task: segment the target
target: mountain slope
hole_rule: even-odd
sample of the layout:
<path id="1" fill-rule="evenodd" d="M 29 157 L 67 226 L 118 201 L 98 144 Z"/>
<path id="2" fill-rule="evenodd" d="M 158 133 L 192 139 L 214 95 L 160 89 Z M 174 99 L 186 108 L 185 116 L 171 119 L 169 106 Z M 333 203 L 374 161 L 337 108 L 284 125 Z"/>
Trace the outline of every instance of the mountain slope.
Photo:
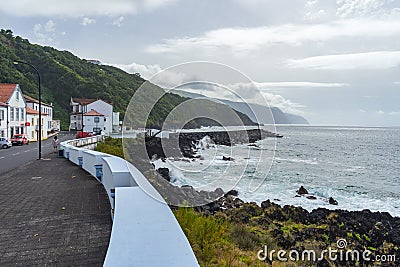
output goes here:
<path id="1" fill-rule="evenodd" d="M 12 61 L 17 60 L 31 63 L 37 67 L 41 75 L 42 95 L 42 101 L 54 104 L 54 119 L 61 119 L 61 129 L 67 129 L 69 122 L 69 105 L 70 97 L 85 98 L 99 98 L 113 102 L 114 111 L 120 111 L 122 120 L 130 100 L 134 93 L 145 81 L 137 75 L 127 73 L 120 69 L 110 66 L 93 64 L 81 59 L 67 51 L 60 51 L 53 48 L 32 44 L 27 40 L 13 34 L 11 30 L 0 30 L 0 83 L 19 83 L 24 93 L 32 97 L 38 98 L 37 79 L 36 74 L 32 68 L 23 64 L 14 65 Z M 163 121 L 174 108 L 188 98 L 167 93 L 155 106 L 147 121 L 147 125 L 158 128 L 162 125 Z M 190 126 L 195 127 L 209 123 L 203 119 L 191 122 Z M 254 124 L 246 115 L 238 113 L 245 124 Z M 136 112 L 140 114 L 146 107 L 140 107 Z M 154 90 L 162 90 L 160 87 L 154 86 Z M 210 108 L 218 109 L 213 103 Z M 143 105 L 147 105 L 147 101 L 141 101 Z"/>
<path id="2" fill-rule="evenodd" d="M 221 102 L 229 106 L 233 109 L 247 115 L 253 122 L 264 124 L 310 124 L 304 117 L 297 115 L 286 113 L 280 109 L 276 107 L 266 107 L 261 105 L 249 103 L 249 104 L 242 102 L 237 102 L 224 99 L 214 99 L 214 101 Z M 182 90 L 174 90 L 173 93 L 177 94 L 184 97 L 197 98 L 207 98 L 203 95 L 189 92 Z"/>

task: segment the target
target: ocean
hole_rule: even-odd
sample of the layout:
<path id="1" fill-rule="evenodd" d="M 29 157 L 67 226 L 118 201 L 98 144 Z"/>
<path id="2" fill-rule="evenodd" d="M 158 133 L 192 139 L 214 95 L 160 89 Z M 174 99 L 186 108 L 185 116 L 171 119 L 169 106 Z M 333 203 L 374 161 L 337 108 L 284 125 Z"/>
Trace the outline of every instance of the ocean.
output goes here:
<path id="1" fill-rule="evenodd" d="M 226 191 L 230 189 L 236 189 L 239 193 L 239 198 L 248 202 L 253 201 L 259 204 L 268 199 L 280 205 L 292 205 L 301 206 L 308 210 L 320 207 L 332 209 L 357 210 L 369 209 L 373 211 L 383 211 L 388 212 L 393 216 L 400 216 L 400 128 L 327 127 L 305 126 L 276 126 L 276 132 L 283 135 L 283 138 L 269 138 L 257 142 L 256 146 L 249 146 L 245 144 L 236 145 L 232 147 L 209 145 L 209 140 L 204 139 L 199 146 L 199 154 L 201 158 L 190 162 L 170 159 L 164 164 L 169 168 L 174 184 L 179 185 L 190 185 L 199 190 L 210 190 L 220 187 Z M 296 197 L 296 190 L 303 186 L 317 199 L 309 199 L 305 197 Z M 337 206 L 328 203 L 328 197 L 332 197 L 339 202 Z M 223 156 L 232 158 L 232 161 L 223 160 Z"/>

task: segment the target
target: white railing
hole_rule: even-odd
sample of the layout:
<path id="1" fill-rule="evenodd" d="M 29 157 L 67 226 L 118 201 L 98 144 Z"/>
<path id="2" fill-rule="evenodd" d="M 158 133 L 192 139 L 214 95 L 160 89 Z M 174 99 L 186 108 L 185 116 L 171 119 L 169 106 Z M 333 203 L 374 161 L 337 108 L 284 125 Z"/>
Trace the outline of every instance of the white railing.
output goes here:
<path id="1" fill-rule="evenodd" d="M 60 149 L 64 149 L 64 157 L 81 167 L 93 176 L 102 184 L 106 191 L 110 202 L 113 223 L 110 241 L 104 264 L 106 266 L 199 266 L 188 241 L 171 210 L 161 196 L 136 167 L 121 158 L 103 153 L 87 149 L 83 147 L 93 145 L 101 140 L 93 137 L 89 137 L 60 143 Z"/>

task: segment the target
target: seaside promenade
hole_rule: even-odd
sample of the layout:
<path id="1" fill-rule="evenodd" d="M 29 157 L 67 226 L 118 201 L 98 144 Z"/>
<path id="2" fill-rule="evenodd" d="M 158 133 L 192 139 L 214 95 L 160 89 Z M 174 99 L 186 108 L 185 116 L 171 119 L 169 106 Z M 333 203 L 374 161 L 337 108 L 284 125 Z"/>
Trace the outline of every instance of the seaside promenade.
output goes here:
<path id="1" fill-rule="evenodd" d="M 103 187 L 96 179 L 76 165 L 63 158 L 58 158 L 53 154 L 44 154 L 45 160 L 37 160 L 31 161 L 1 175 L 0 184 L 0 266 L 102 266 L 108 247 L 111 231 L 110 205 Z"/>

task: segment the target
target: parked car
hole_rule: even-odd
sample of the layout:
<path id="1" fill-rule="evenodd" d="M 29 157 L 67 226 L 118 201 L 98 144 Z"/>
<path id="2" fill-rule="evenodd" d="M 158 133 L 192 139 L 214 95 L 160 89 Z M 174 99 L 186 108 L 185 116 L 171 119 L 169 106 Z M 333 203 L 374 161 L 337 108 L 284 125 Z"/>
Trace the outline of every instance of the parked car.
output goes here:
<path id="1" fill-rule="evenodd" d="M 94 134 L 90 132 L 86 132 L 78 131 L 76 135 L 76 138 L 82 138 L 94 136 Z"/>
<path id="2" fill-rule="evenodd" d="M 24 144 L 28 145 L 29 143 L 29 142 L 28 138 L 26 134 L 15 134 L 11 139 L 12 146 L 13 145 L 24 145 Z"/>
<path id="3" fill-rule="evenodd" d="M 11 141 L 5 137 L 0 137 L 0 145 L 3 149 L 10 148 L 12 145 Z"/>

